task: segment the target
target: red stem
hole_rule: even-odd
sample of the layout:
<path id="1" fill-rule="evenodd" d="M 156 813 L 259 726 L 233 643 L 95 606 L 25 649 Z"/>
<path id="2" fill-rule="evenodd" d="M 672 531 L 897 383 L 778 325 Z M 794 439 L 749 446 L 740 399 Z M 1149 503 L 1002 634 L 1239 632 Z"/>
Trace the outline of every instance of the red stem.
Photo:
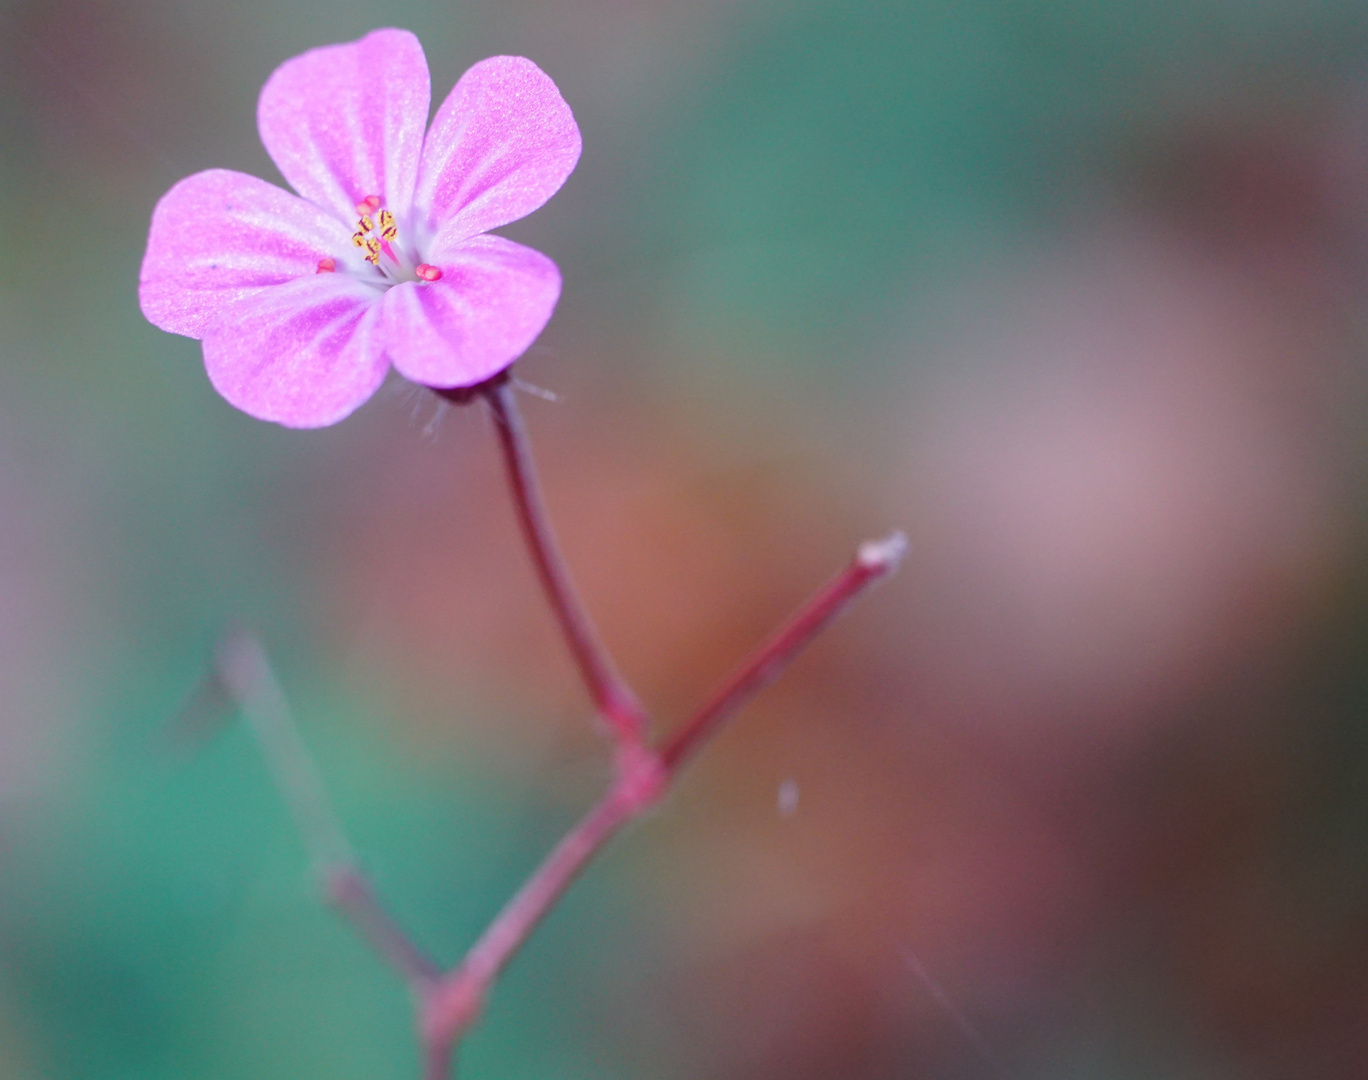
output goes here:
<path id="1" fill-rule="evenodd" d="M 798 652 L 843 611 L 867 586 L 895 570 L 906 549 L 906 539 L 898 532 L 883 540 L 863 543 L 847 567 L 821 589 L 778 630 L 739 666 L 728 681 L 689 719 L 666 742 L 659 752 L 663 766 L 672 776 L 702 747 L 749 698 L 777 678 Z"/>
<path id="2" fill-rule="evenodd" d="M 438 391 L 458 403 L 481 393 L 490 404 L 522 529 L 547 594 L 598 709 L 617 739 L 616 776 L 605 795 L 561 840 L 470 949 L 461 965 L 444 976 L 414 945 L 383 908 L 358 868 L 260 644 L 246 635 L 233 635 L 220 649 L 216 672 L 249 719 L 314 861 L 326 879 L 329 897 L 351 920 L 363 937 L 407 978 L 416 995 L 425 1080 L 447 1080 L 460 1039 L 474 1023 L 494 982 L 579 874 L 619 830 L 663 799 L 683 767 L 755 693 L 772 681 L 807 644 L 871 584 L 895 570 L 907 544 L 900 534 L 862 545 L 851 563 L 807 602 L 739 667 L 732 677 L 656 751 L 646 745 L 644 711 L 615 668 L 573 589 L 540 498 L 529 445 L 509 382 L 501 379 L 467 391 Z"/>
<path id="3" fill-rule="evenodd" d="M 572 583 L 543 504 L 529 442 L 516 401 L 516 392 L 511 380 L 496 380 L 482 390 L 493 416 L 519 523 L 544 589 L 578 667 L 599 712 L 621 746 L 638 746 L 644 741 L 646 718 L 641 704 L 616 669 Z"/>
<path id="4" fill-rule="evenodd" d="M 735 674 L 657 752 L 641 746 L 633 753 L 619 755 L 617 777 L 608 791 L 552 851 L 471 948 L 461 966 L 445 978 L 428 998 L 423 1029 L 428 1047 L 453 1047 L 478 1016 L 489 988 L 584 867 L 623 826 L 655 805 L 668 791 L 684 765 L 752 695 L 775 678 L 794 657 L 859 594 L 876 581 L 895 570 L 906 546 L 900 533 L 882 541 L 863 544 L 854 559 L 742 664 Z"/>
<path id="5" fill-rule="evenodd" d="M 566 834 L 480 936 L 459 967 L 444 978 L 428 999 L 423 1028 L 428 1046 L 454 1046 L 477 1019 L 493 983 L 583 869 L 621 827 L 645 811 L 664 795 L 668 782 L 654 755 L 644 750 L 634 757 L 635 765 L 621 766 L 616 781 L 594 807 Z"/>

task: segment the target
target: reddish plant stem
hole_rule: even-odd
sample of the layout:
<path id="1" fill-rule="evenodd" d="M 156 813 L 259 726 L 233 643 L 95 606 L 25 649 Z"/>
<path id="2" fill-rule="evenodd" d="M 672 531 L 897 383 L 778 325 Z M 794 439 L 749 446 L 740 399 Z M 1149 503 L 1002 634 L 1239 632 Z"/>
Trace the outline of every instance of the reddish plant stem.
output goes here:
<path id="1" fill-rule="evenodd" d="M 542 500 L 527 434 L 516 401 L 516 391 L 511 380 L 499 379 L 488 384 L 482 392 L 490 408 L 503 457 L 518 520 L 546 595 L 599 713 L 621 747 L 640 746 L 645 738 L 646 718 L 639 700 L 617 671 L 571 581 Z"/>
<path id="2" fill-rule="evenodd" d="M 463 963 L 448 975 L 429 997 L 422 1030 L 429 1045 L 455 1045 L 480 1016 L 485 999 L 497 978 L 587 864 L 623 825 L 644 811 L 664 792 L 663 784 L 649 782 L 645 776 L 624 772 L 594 807 L 557 844 L 534 873 L 504 907 L 465 956 Z M 654 758 L 643 757 L 655 775 Z"/>
<path id="3" fill-rule="evenodd" d="M 653 755 L 641 754 L 635 767 L 622 768 L 609 790 L 575 827 L 553 848 L 540 867 L 508 903 L 466 955 L 458 974 L 486 986 L 496 979 L 528 937 L 586 865 L 624 824 L 641 813 L 663 796 L 667 783 Z"/>
<path id="4" fill-rule="evenodd" d="M 351 921 L 358 933 L 420 993 L 440 979 L 440 968 L 413 943 L 378 900 L 358 864 L 352 848 L 343 831 L 263 648 L 254 636 L 238 631 L 227 635 L 217 650 L 215 673 L 220 684 L 247 719 L 277 787 L 285 801 L 328 900 Z"/>
<path id="5" fill-rule="evenodd" d="M 616 779 L 600 801 L 564 837 L 473 946 L 461 966 L 446 977 L 429 998 L 423 1030 L 429 1046 L 454 1046 L 477 1018 L 490 987 L 583 868 L 623 826 L 663 799 L 686 763 L 752 695 L 776 677 L 814 637 L 871 584 L 895 570 L 907 544 L 899 533 L 884 540 L 863 544 L 854 559 L 742 664 L 732 677 L 657 751 L 641 746 L 635 754 L 619 756 Z"/>
<path id="6" fill-rule="evenodd" d="M 664 743 L 658 752 L 664 768 L 672 777 L 755 693 L 776 679 L 802 648 L 836 618 L 865 588 L 896 569 L 906 549 L 906 538 L 900 533 L 893 533 L 885 539 L 863 543 L 846 569 L 831 580 L 741 664 L 726 683 Z"/>
<path id="7" fill-rule="evenodd" d="M 402 931 L 375 894 L 370 882 L 354 865 L 338 865 L 325 873 L 325 888 L 328 901 L 349 919 L 361 937 L 381 956 L 387 959 L 414 988 L 421 991 L 438 983 L 443 975 L 440 967 L 419 950 L 409 937 Z"/>
<path id="8" fill-rule="evenodd" d="M 455 1061 L 456 1043 L 454 1037 L 442 1039 L 428 1037 L 420 1027 L 420 1039 L 422 1043 L 423 1063 L 423 1080 L 447 1080 L 452 1074 Z"/>
<path id="9" fill-rule="evenodd" d="M 775 679 L 805 646 L 869 586 L 895 570 L 907 544 L 901 534 L 861 545 L 854 559 L 743 662 L 731 678 L 656 751 L 646 744 L 644 711 L 615 668 L 573 590 L 540 499 L 528 441 L 507 380 L 497 380 L 462 396 L 443 393 L 457 402 L 481 392 L 491 406 L 519 519 L 545 589 L 596 704 L 616 737 L 615 777 L 607 792 L 562 839 L 485 930 L 458 967 L 445 974 L 418 949 L 384 909 L 358 867 L 262 648 L 252 636 L 233 634 L 221 645 L 215 670 L 221 683 L 247 716 L 333 904 L 347 916 L 361 935 L 406 978 L 415 994 L 425 1080 L 448 1080 L 461 1038 L 478 1019 L 492 985 L 580 873 L 622 827 L 652 808 L 667 794 L 685 765 L 756 692 Z"/>

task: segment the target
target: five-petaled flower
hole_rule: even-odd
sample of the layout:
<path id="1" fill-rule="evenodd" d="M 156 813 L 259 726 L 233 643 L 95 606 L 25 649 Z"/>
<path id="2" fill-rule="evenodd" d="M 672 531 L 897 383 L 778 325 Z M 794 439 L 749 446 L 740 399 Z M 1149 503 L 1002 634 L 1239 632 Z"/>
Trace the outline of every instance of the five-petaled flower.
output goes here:
<path id="1" fill-rule="evenodd" d="M 429 71 L 418 39 L 406 31 L 383 28 L 356 42 L 313 49 L 284 63 L 267 79 L 258 104 L 258 125 L 265 148 L 298 196 L 244 173 L 215 169 L 189 176 L 167 192 L 154 210 L 138 293 L 145 317 L 162 329 L 202 340 L 208 377 L 226 400 L 253 416 L 295 427 L 320 427 L 344 418 L 372 395 L 392 366 L 415 383 L 437 388 L 470 387 L 497 375 L 522 354 L 544 328 L 560 295 L 560 274 L 549 257 L 486 231 L 524 217 L 557 191 L 578 161 L 582 141 L 572 114 L 551 79 L 528 59 L 500 56 L 477 63 L 459 80 L 424 135 L 430 100 Z"/>

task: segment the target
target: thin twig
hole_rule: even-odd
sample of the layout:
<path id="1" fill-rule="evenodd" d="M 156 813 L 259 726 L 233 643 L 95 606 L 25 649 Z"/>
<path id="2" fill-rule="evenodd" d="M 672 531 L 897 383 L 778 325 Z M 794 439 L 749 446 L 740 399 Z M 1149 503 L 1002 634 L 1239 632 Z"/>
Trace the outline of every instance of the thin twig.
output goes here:
<path id="1" fill-rule="evenodd" d="M 748 658 L 733 675 L 657 752 L 645 743 L 645 711 L 616 669 L 573 589 L 540 496 L 527 438 L 509 380 L 501 377 L 475 389 L 437 392 L 458 404 L 482 395 L 492 411 L 521 527 L 547 595 L 598 710 L 616 738 L 615 777 L 607 792 L 552 850 L 481 935 L 458 967 L 444 974 L 417 949 L 378 902 L 358 865 L 293 721 L 288 705 L 259 642 L 245 634 L 232 635 L 219 649 L 216 668 L 220 681 L 248 717 L 331 900 L 348 916 L 362 935 L 409 980 L 415 992 L 425 1080 L 447 1080 L 461 1039 L 478 1018 L 494 982 L 584 868 L 622 827 L 647 812 L 667 794 L 684 766 L 754 694 L 775 678 L 795 656 L 866 588 L 895 570 L 907 546 L 901 533 L 861 545 L 854 559 Z"/>
<path id="2" fill-rule="evenodd" d="M 519 891 L 511 898 L 466 955 L 460 967 L 446 977 L 430 998 L 426 1029 L 434 1040 L 457 1041 L 478 1017 L 488 992 L 503 970 L 579 874 L 622 826 L 641 814 L 661 798 L 667 789 L 667 779 L 654 755 L 646 750 L 637 759 L 637 767 L 624 769 L 619 758 L 619 775 L 610 789 L 560 841 Z"/>
<path id="3" fill-rule="evenodd" d="M 459 968 L 446 976 L 430 996 L 424 1029 L 429 1045 L 454 1045 L 477 1018 L 492 984 L 585 866 L 624 825 L 645 813 L 665 796 L 684 765 L 753 694 L 776 677 L 791 660 L 861 592 L 895 570 L 906 547 L 905 538 L 897 532 L 884 540 L 862 544 L 852 562 L 797 612 L 739 668 L 730 680 L 657 752 L 642 746 L 634 755 L 619 755 L 616 780 L 596 805 L 565 836 L 475 943 Z"/>
<path id="4" fill-rule="evenodd" d="M 882 540 L 863 543 L 846 569 L 831 580 L 762 645 L 745 660 L 722 687 L 668 739 L 659 752 L 663 765 L 673 775 L 754 694 L 774 680 L 804 647 L 870 585 L 896 570 L 908 544 L 903 533 L 895 532 Z"/>
<path id="5" fill-rule="evenodd" d="M 638 699 L 616 669 L 572 583 L 542 500 L 528 439 L 511 380 L 494 380 L 482 391 L 492 414 L 521 529 L 551 606 L 600 715 L 622 747 L 640 746 L 645 738 L 646 715 Z"/>
<path id="6" fill-rule="evenodd" d="M 316 767 L 300 735 L 288 703 L 264 651 L 255 636 L 234 631 L 221 642 L 215 657 L 215 674 L 248 721 L 277 787 L 283 796 L 328 900 L 347 916 L 362 937 L 418 991 L 431 986 L 440 976 L 440 968 L 422 953 L 378 901 L 342 829 Z"/>
<path id="7" fill-rule="evenodd" d="M 389 961 L 409 982 L 416 990 L 423 991 L 439 982 L 442 974 L 440 967 L 420 950 L 408 935 L 404 933 L 376 895 L 368 878 L 354 865 L 339 865 L 329 868 L 325 878 L 326 895 L 330 902 L 348 917 L 363 939 L 367 941 L 377 953 Z"/>

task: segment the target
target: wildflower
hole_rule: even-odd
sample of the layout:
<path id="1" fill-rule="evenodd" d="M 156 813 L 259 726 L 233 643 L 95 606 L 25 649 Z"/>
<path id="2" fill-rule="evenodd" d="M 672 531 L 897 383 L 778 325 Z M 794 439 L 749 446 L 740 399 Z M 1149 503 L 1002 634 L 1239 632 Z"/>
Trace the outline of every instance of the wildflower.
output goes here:
<path id="1" fill-rule="evenodd" d="M 341 420 L 373 395 L 392 366 L 415 383 L 443 389 L 473 386 L 498 374 L 520 356 L 544 328 L 560 295 L 557 265 L 539 252 L 487 232 L 533 212 L 557 191 L 578 161 L 582 141 L 575 120 L 551 79 L 527 58 L 499 56 L 480 61 L 460 78 L 424 135 L 430 100 L 429 74 L 422 48 L 411 32 L 382 28 L 355 42 L 313 49 L 284 63 L 267 79 L 258 104 L 258 126 L 265 148 L 298 196 L 252 176 L 219 168 L 195 174 L 173 186 L 155 207 L 138 292 L 145 317 L 162 329 L 201 340 L 209 380 L 230 403 L 256 417 L 295 427 L 320 427 Z"/>

